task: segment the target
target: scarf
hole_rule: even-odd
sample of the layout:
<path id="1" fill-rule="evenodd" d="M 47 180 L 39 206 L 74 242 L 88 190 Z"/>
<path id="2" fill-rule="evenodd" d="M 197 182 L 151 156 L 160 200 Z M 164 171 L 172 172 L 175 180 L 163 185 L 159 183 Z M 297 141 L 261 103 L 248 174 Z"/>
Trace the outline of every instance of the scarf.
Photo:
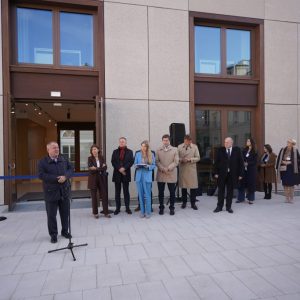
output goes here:
<path id="1" fill-rule="evenodd" d="M 125 151 L 127 147 L 126 146 L 124 147 L 119 147 L 120 153 L 119 157 L 120 161 L 123 161 L 123 159 L 124 161 Z"/>
<path id="2" fill-rule="evenodd" d="M 298 158 L 297 153 L 298 152 L 297 148 L 293 146 L 292 150 L 291 151 L 292 157 L 293 155 L 293 160 L 292 164 L 293 164 L 294 173 L 297 174 L 299 173 L 297 159 Z M 279 182 L 281 180 L 280 171 L 280 165 L 282 164 L 282 160 L 287 147 L 280 149 L 280 154 L 278 160 L 278 165 L 277 163 L 278 168 L 277 170 L 278 178 Z"/>

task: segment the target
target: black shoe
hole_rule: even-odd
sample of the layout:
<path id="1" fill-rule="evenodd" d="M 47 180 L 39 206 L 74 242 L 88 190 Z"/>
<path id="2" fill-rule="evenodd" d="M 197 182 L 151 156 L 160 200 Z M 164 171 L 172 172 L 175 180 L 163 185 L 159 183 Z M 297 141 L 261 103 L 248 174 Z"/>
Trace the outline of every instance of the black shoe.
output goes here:
<path id="1" fill-rule="evenodd" d="M 229 209 L 227 209 L 228 214 L 229 213 L 233 213 L 233 211 L 230 207 Z"/>
<path id="2" fill-rule="evenodd" d="M 132 211 L 128 208 L 127 210 L 126 208 L 126 213 L 131 215 L 132 213 Z"/>
<path id="3" fill-rule="evenodd" d="M 186 202 L 183 202 L 181 206 L 182 209 L 185 209 L 186 207 Z"/>
<path id="4" fill-rule="evenodd" d="M 73 237 L 72 236 L 69 232 L 62 232 L 61 235 L 66 238 L 68 239 Z"/>
<path id="5" fill-rule="evenodd" d="M 175 213 L 174 209 L 171 209 L 170 211 L 170 215 L 175 215 Z"/>
<path id="6" fill-rule="evenodd" d="M 159 215 L 164 215 L 164 209 L 159 209 Z"/>
<path id="7" fill-rule="evenodd" d="M 57 243 L 57 236 L 52 236 L 51 239 L 51 243 Z"/>
<path id="8" fill-rule="evenodd" d="M 198 210 L 198 207 L 194 204 L 190 207 L 194 210 Z"/>
<path id="9" fill-rule="evenodd" d="M 133 210 L 136 212 L 140 211 L 140 206 L 139 205 Z"/>
<path id="10" fill-rule="evenodd" d="M 213 212 L 216 213 L 220 212 L 221 211 L 223 210 L 217 207 Z"/>
<path id="11" fill-rule="evenodd" d="M 245 201 L 246 200 L 238 200 L 234 203 L 241 203 Z"/>
<path id="12" fill-rule="evenodd" d="M 119 208 L 118 210 L 117 208 L 114 212 L 114 215 L 118 215 L 120 212 Z"/>

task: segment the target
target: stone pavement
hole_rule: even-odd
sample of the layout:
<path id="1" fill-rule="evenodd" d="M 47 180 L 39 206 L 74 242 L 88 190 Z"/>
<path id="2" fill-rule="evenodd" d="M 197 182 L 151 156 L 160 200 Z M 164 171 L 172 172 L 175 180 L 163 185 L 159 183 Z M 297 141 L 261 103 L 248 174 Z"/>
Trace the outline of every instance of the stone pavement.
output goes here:
<path id="1" fill-rule="evenodd" d="M 18 210 L 12 213 L 2 212 L 8 219 L 0 223 L 0 299 L 53 299 L 61 300 L 94 299 L 133 300 L 137 299 L 154 300 L 172 299 L 177 300 L 210 299 L 216 300 L 227 299 L 275 299 L 286 300 L 300 299 L 300 197 L 296 197 L 295 204 L 285 204 L 282 196 L 277 195 L 271 200 L 262 200 L 262 193 L 258 193 L 255 205 L 241 204 L 233 204 L 234 214 L 230 214 L 224 211 L 215 215 L 212 211 L 216 205 L 216 197 L 199 196 L 198 211 L 194 211 L 189 207 L 183 210 L 177 204 L 175 217 L 168 214 L 162 216 L 158 215 L 156 205 L 154 214 L 151 219 L 140 219 L 137 213 L 129 216 L 123 212 L 111 219 L 101 218 L 97 220 L 91 217 L 91 209 L 84 208 L 72 209 L 73 234 L 75 243 L 88 243 L 88 247 L 73 249 L 78 261 L 73 261 L 69 250 L 48 254 L 49 249 L 66 246 L 68 241 L 60 236 L 57 245 L 50 244 L 46 226 L 46 216 L 44 211 L 26 211 Z"/>

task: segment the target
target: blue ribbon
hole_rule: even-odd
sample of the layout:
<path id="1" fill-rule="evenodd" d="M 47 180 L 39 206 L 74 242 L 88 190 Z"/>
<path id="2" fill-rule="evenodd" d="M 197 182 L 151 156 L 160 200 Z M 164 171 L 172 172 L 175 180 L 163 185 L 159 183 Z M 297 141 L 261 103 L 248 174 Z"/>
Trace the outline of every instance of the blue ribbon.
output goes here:
<path id="1" fill-rule="evenodd" d="M 27 179 L 39 179 L 37 175 L 17 175 L 15 176 L 0 176 L 0 180 L 10 180 Z M 72 177 L 86 177 L 90 174 L 86 173 L 74 173 Z"/>

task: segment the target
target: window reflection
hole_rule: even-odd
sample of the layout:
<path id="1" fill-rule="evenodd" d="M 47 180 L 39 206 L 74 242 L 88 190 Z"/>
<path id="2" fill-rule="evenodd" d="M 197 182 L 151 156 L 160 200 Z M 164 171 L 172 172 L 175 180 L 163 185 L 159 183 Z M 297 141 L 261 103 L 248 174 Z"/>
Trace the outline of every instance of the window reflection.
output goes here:
<path id="1" fill-rule="evenodd" d="M 226 47 L 227 63 L 226 61 L 227 69 L 227 75 L 233 75 L 244 76 L 251 75 L 250 44 L 250 31 L 243 30 L 239 30 L 227 29 L 226 32 Z"/>
<path id="2" fill-rule="evenodd" d="M 92 130 L 80 130 L 79 134 L 80 152 L 80 169 L 81 171 L 88 170 L 87 162 L 90 155 L 90 148 L 93 144 L 94 140 L 94 131 Z"/>
<path id="3" fill-rule="evenodd" d="M 66 157 L 73 165 L 74 167 L 75 163 L 75 131 L 73 130 L 60 130 L 60 145 L 61 149 L 60 150 L 62 155 Z"/>
<path id="4" fill-rule="evenodd" d="M 94 65 L 93 42 L 93 16 L 88 14 L 83 14 L 62 12 L 60 15 L 60 62 L 62 65 L 75 66 L 85 66 L 89 67 Z"/>
<path id="5" fill-rule="evenodd" d="M 221 52 L 220 45 L 220 35 L 221 29 L 215 27 L 195 26 L 195 72 L 198 73 L 215 74 L 219 74 L 221 69 L 220 58 L 221 57 L 220 50 Z"/>
<path id="6" fill-rule="evenodd" d="M 26 8 L 17 8 L 17 25 L 18 47 L 18 62 L 21 63 L 48 64 L 53 64 L 53 50 L 52 27 L 52 12 L 47 10 L 32 9 Z"/>
<path id="7" fill-rule="evenodd" d="M 251 137 L 251 112 L 249 111 L 229 111 L 228 114 L 228 136 L 232 137 L 235 145 L 240 147 L 244 147 L 245 143 L 246 140 Z"/>

